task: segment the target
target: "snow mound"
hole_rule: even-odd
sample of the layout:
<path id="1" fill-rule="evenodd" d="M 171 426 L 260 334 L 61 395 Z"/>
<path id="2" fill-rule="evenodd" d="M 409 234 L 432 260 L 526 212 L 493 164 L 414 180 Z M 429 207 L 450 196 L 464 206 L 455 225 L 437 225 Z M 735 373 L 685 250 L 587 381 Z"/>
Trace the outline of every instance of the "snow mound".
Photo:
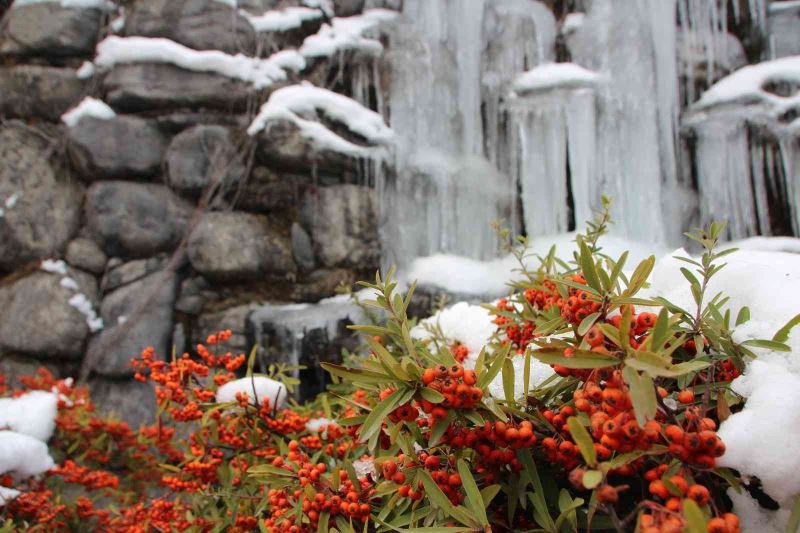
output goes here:
<path id="1" fill-rule="evenodd" d="M 786 533 L 789 516 L 789 510 L 781 509 L 774 511 L 768 510 L 760 506 L 758 502 L 751 497 L 747 492 L 737 493 L 734 489 L 730 488 L 727 493 L 733 503 L 733 511 L 740 517 L 740 528 L 742 532 L 765 533 Z"/>
<path id="2" fill-rule="evenodd" d="M 306 7 L 289 7 L 281 10 L 271 10 L 266 12 L 261 15 L 254 15 L 244 10 L 239 10 L 239 13 L 248 21 L 255 31 L 260 32 L 281 32 L 300 27 L 305 21 L 314 20 L 321 18 L 322 14 L 320 10 Z"/>
<path id="3" fill-rule="evenodd" d="M 280 382 L 261 376 L 256 376 L 239 379 L 222 385 L 216 392 L 216 399 L 217 403 L 237 402 L 236 394 L 241 392 L 247 394 L 253 405 L 260 405 L 264 398 L 268 398 L 273 408 L 279 408 L 285 405 L 288 395 L 286 387 Z"/>
<path id="4" fill-rule="evenodd" d="M 79 104 L 68 111 L 61 116 L 61 120 L 69 127 L 74 127 L 85 117 L 90 117 L 103 120 L 113 119 L 116 115 L 113 109 L 104 102 L 100 100 L 87 96 Z"/>
<path id="5" fill-rule="evenodd" d="M 18 496 L 21 493 L 17 490 L 3 486 L 0 486 L 0 507 L 13 500 Z"/>
<path id="6" fill-rule="evenodd" d="M 25 479 L 46 472 L 55 465 L 48 452 L 47 444 L 33 437 L 12 431 L 0 431 L 0 475 L 12 473 L 19 479 Z"/>
<path id="7" fill-rule="evenodd" d="M 519 95 L 556 88 L 568 88 L 591 87 L 595 86 L 600 78 L 599 74 L 572 63 L 548 63 L 536 67 L 522 74 L 515 79 L 512 85 L 512 90 Z"/>
<path id="8" fill-rule="evenodd" d="M 529 390 L 533 390 L 541 384 L 555 373 L 551 366 L 536 359 L 531 356 L 530 363 L 530 369 Z M 524 378 L 525 356 L 513 356 L 512 361 L 514 372 L 514 399 L 520 399 L 525 395 L 524 384 Z M 488 388 L 491 395 L 496 398 L 505 399 L 505 393 L 503 385 L 503 377 L 501 371 L 490 383 Z"/>
<path id="9" fill-rule="evenodd" d="M 378 28 L 382 23 L 393 20 L 397 16 L 396 12 L 385 9 L 368 9 L 360 15 L 349 17 L 339 17 L 332 19 L 330 24 L 323 24 L 317 34 L 307 37 L 300 49 L 300 53 L 307 57 L 328 57 L 340 52 L 355 51 L 370 56 L 379 56 L 383 51 L 383 46 L 378 39 L 366 37 L 372 31 Z"/>
<path id="10" fill-rule="evenodd" d="M 325 430 L 329 425 L 338 425 L 335 420 L 324 418 L 315 418 L 309 420 L 306 424 L 306 430 L 312 432 L 321 432 Z"/>
<path id="11" fill-rule="evenodd" d="M 800 82 L 800 56 L 791 56 L 746 66 L 721 79 L 706 91 L 695 106 L 700 109 L 727 103 L 756 103 L 763 102 L 775 104 L 781 107 L 795 105 L 800 102 L 800 95 L 782 96 L 765 90 L 765 86 L 772 82 L 790 82 L 796 85 Z"/>
<path id="12" fill-rule="evenodd" d="M 474 367 L 475 361 L 482 348 L 486 345 L 496 329 L 492 316 L 488 310 L 482 307 L 464 302 L 460 302 L 442 310 L 430 317 L 423 320 L 411 330 L 412 337 L 419 339 L 426 339 L 434 337 L 425 326 L 440 330 L 449 342 L 459 341 L 469 349 L 469 357 L 463 364 L 469 368 Z"/>
<path id="13" fill-rule="evenodd" d="M 6 429 L 35 438 L 40 441 L 45 442 L 50 439 L 55 428 L 55 418 L 57 414 L 58 397 L 55 393 L 35 390 L 15 398 L 0 398 L 0 428 Z"/>
<path id="14" fill-rule="evenodd" d="M 250 83 L 257 89 L 267 88 L 277 81 L 287 80 L 287 73 L 281 65 L 287 65 L 285 52 L 277 59 L 271 57 L 264 59 L 250 57 L 242 54 L 231 55 L 220 51 L 213 50 L 197 51 L 165 38 L 131 37 L 120 37 L 111 35 L 97 45 L 95 64 L 100 67 L 109 68 L 121 64 L 144 63 L 148 62 L 172 64 L 185 69 L 198 72 L 211 72 Z M 291 64 L 297 64 L 296 60 Z"/>
<path id="15" fill-rule="evenodd" d="M 385 123 L 381 115 L 363 106 L 354 100 L 326 89 L 319 88 L 305 82 L 303 84 L 284 87 L 273 92 L 248 129 L 248 134 L 254 135 L 263 130 L 269 120 L 286 120 L 295 124 L 306 138 L 310 140 L 319 148 L 328 149 L 355 156 L 368 156 L 374 151 L 373 147 L 356 145 L 335 133 L 319 122 L 302 117 L 319 112 L 327 118 L 343 124 L 351 131 L 375 145 L 387 145 L 393 140 L 393 132 Z"/>

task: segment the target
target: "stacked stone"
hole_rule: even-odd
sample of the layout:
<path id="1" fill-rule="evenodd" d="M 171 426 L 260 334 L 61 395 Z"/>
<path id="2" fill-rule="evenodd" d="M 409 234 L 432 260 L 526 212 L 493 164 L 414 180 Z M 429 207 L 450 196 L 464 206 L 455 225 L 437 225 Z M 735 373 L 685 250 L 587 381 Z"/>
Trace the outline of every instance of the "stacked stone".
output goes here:
<path id="1" fill-rule="evenodd" d="M 85 7 L 54 1 L 17 2 L 4 15 L 0 29 L 0 115 L 0 371 L 14 378 L 42 365 L 60 374 L 86 377 L 98 404 L 135 424 L 152 418 L 152 390 L 134 380 L 128 362 L 148 345 L 168 357 L 174 348 L 179 354 L 221 327 L 234 330 L 233 349 L 249 351 L 255 340 L 248 317 L 263 302 L 314 302 L 333 295 L 337 286 L 374 272 L 379 259 L 375 192 L 362 177 L 363 160 L 333 152 L 312 154 L 298 128 L 286 123 L 269 124 L 256 138 L 245 133 L 255 111 L 279 85 L 257 91 L 245 82 L 209 72 L 196 72 L 165 63 L 129 63 L 85 75 L 99 41 L 111 34 L 165 38 L 197 50 L 217 49 L 230 54 L 266 56 L 280 49 L 293 48 L 319 29 L 327 14 L 288 31 L 256 32 L 233 3 L 216 0 L 145 0 Z M 88 96 L 101 100 L 116 112 L 112 118 L 84 116 L 68 127 L 60 117 Z M 319 58 L 285 84 L 307 79 L 321 86 L 340 68 L 341 58 Z M 237 7 L 255 13 L 297 5 L 298 1 L 248 0 Z M 102 330 L 90 326 L 86 310 L 75 304 L 75 295 L 82 295 L 103 322 Z M 336 2 L 337 16 L 357 14 L 364 8 L 364 1 Z M 40 268 L 45 259 L 65 261 L 63 271 Z"/>

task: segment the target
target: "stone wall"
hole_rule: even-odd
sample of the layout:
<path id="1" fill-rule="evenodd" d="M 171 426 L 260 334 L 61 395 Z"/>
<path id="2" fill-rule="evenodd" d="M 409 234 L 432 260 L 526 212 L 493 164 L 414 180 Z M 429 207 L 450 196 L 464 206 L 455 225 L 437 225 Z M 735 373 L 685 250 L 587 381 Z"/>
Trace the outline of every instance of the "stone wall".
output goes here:
<path id="1" fill-rule="evenodd" d="M 74 375 L 88 381 L 98 404 L 135 423 L 152 418 L 152 390 L 134 380 L 128 362 L 148 344 L 164 355 L 180 353 L 219 328 L 233 329 L 232 349 L 247 351 L 284 313 L 280 305 L 317 302 L 334 295 L 337 287 L 374 273 L 378 265 L 375 194 L 362 174 L 363 162 L 349 155 L 315 151 L 291 124 L 273 123 L 254 138 L 245 131 L 261 105 L 279 87 L 306 79 L 352 96 L 350 65 L 358 63 L 347 53 L 315 58 L 285 80 L 260 90 L 239 79 L 160 62 L 135 62 L 94 70 L 95 46 L 109 35 L 162 37 L 196 50 L 212 49 L 261 58 L 285 48 L 295 48 L 332 16 L 356 15 L 364 9 L 364 0 L 335 2 L 336 13 L 321 12 L 298 26 L 278 31 L 256 31 L 241 12 L 220 0 L 134 0 L 85 8 L 63 6 L 59 1 L 14 5 L 5 13 L 0 30 L 0 114 L 0 371 L 12 378 L 43 365 L 61 376 Z M 318 357 L 333 358 L 332 346 L 339 350 L 349 314 L 337 313 L 335 327 L 319 323 L 316 346 L 302 349 L 317 359 L 296 361 L 313 366 L 318 381 Z M 86 115 L 68 127 L 60 117 L 88 96 L 107 103 L 116 114 L 109 118 Z M 238 7 L 257 14 L 299 5 L 299 1 L 247 0 Z M 267 302 L 274 304 L 261 323 L 250 319 Z"/>

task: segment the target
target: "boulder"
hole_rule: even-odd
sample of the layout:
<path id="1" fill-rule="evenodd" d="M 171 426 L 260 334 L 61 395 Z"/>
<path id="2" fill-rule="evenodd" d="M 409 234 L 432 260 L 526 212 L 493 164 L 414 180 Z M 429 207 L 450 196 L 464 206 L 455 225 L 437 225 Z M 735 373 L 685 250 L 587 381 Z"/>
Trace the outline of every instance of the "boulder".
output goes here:
<path id="1" fill-rule="evenodd" d="M 139 63 L 141 64 L 118 65 L 104 78 L 104 86 L 107 93 L 106 100 L 113 108 L 125 111 L 140 111 L 180 107 L 197 108 L 205 107 L 218 108 L 229 111 L 244 111 L 251 87 L 244 82 L 213 73 L 186 70 L 169 64 L 155 63 Z"/>
<path id="2" fill-rule="evenodd" d="M 61 181 L 49 159 L 50 151 L 49 143 L 42 133 L 19 122 L 10 122 L 0 127 L 0 270 L 12 270 L 28 261 L 59 255 L 77 229 L 80 215 L 81 189 L 74 184 L 68 184 Z"/>
<path id="3" fill-rule="evenodd" d="M 339 0 L 334 3 L 334 12 L 336 17 L 348 17 L 360 14 L 364 10 L 365 4 L 365 0 Z"/>
<path id="4" fill-rule="evenodd" d="M 309 230 L 314 246 L 316 256 L 320 263 L 327 267 L 345 266 L 362 270 L 371 270 L 377 268 L 380 255 L 376 209 L 376 194 L 374 190 L 366 187 L 347 184 L 308 190 L 303 202 L 302 215 L 304 224 Z"/>
<path id="5" fill-rule="evenodd" d="M 59 379 L 67 377 L 71 375 L 75 375 L 77 368 L 77 363 L 64 363 L 56 364 L 56 362 L 39 360 L 27 357 L 17 357 L 5 355 L 0 357 L 0 375 L 4 376 L 8 386 L 15 389 L 24 387 L 20 380 L 21 377 L 36 375 L 38 369 L 44 368 L 53 374 L 53 376 Z"/>
<path id="6" fill-rule="evenodd" d="M 71 160 L 82 178 L 88 181 L 104 179 L 147 177 L 158 172 L 167 143 L 166 139 L 153 122 L 135 116 L 119 116 L 109 119 L 102 119 L 86 116 L 67 130 L 68 150 Z"/>
<path id="7" fill-rule="evenodd" d="M 96 376 L 89 380 L 89 386 L 91 393 L 91 398 L 100 414 L 113 415 L 118 419 L 128 423 L 132 429 L 136 430 L 142 425 L 151 425 L 155 420 L 156 404 L 154 387 L 152 383 L 142 383 L 134 379 L 108 379 L 101 376 Z"/>
<path id="8" fill-rule="evenodd" d="M 242 155 L 236 145 L 228 128 L 212 125 L 199 125 L 188 129 L 177 135 L 169 145 L 165 157 L 168 184 L 176 191 L 198 196 L 212 183 L 218 183 L 223 190 L 231 188 L 243 178 L 246 171 Z"/>
<path id="9" fill-rule="evenodd" d="M 87 80 L 79 80 L 75 74 L 75 69 L 33 65 L 19 65 L 15 66 L 0 68 L 0 113 L 7 117 L 22 118 L 36 117 L 55 122 L 59 121 L 61 116 L 82 99 L 86 91 Z"/>
<path id="10" fill-rule="evenodd" d="M 37 271 L 0 287 L 0 337 L 0 351 L 7 353 L 22 353 L 46 359 L 67 359 L 80 357 L 83 353 L 86 339 L 90 332 L 86 316 L 71 299 L 81 293 L 96 308 L 97 288 L 94 278 L 87 274 L 69 268 L 66 275 Z M 66 278 L 73 282 L 61 282 Z"/>
<path id="11" fill-rule="evenodd" d="M 139 259 L 114 265 L 109 264 L 108 270 L 103 278 L 101 285 L 103 292 L 110 292 L 124 285 L 126 285 L 143 278 L 150 274 L 160 271 L 165 267 L 168 261 L 166 254 L 162 254 L 158 256 L 145 259 Z"/>
<path id="12" fill-rule="evenodd" d="M 184 235 L 192 210 L 192 206 L 175 195 L 166 187 L 161 185 L 115 181 L 104 181 L 93 184 L 88 190 L 85 208 L 88 228 L 92 237 L 108 255 L 136 258 L 150 256 L 161 251 L 172 250 Z"/>
<path id="13" fill-rule="evenodd" d="M 310 236 L 308 234 L 299 223 L 294 222 L 291 227 L 291 235 L 293 256 L 300 269 L 304 271 L 309 271 L 315 269 L 315 260 L 313 246 Z"/>
<path id="14" fill-rule="evenodd" d="M 352 287 L 356 281 L 356 276 L 353 271 L 346 269 L 321 269 L 313 272 L 302 283 L 298 283 L 293 286 L 291 296 L 293 300 L 307 302 L 316 302 L 322 299 L 334 296 L 338 287 L 342 285 Z"/>
<path id="15" fill-rule="evenodd" d="M 177 277 L 173 272 L 161 271 L 129 284 L 105 295 L 100 307 L 100 314 L 106 326 L 100 334 L 91 339 L 86 357 L 92 370 L 106 377 L 130 377 L 135 373 L 129 364 L 131 359 L 138 356 L 145 347 L 152 346 L 160 357 L 165 357 L 171 353 L 171 339 L 173 327 L 173 306 L 177 289 Z"/>
<path id="16" fill-rule="evenodd" d="M 134 3 L 131 11 L 126 19 L 124 33 L 127 37 L 132 35 L 167 38 L 197 50 L 220 50 L 229 54 L 242 53 L 253 55 L 256 46 L 255 33 L 248 21 L 236 10 L 225 3 L 214 0 L 139 0 Z"/>
<path id="17" fill-rule="evenodd" d="M 204 293 L 209 287 L 208 281 L 201 277 L 188 278 L 182 282 L 178 299 L 175 305 L 175 311 L 189 315 L 197 315 L 202 312 L 206 297 Z"/>
<path id="18" fill-rule="evenodd" d="M 15 55 L 35 55 L 56 57 L 75 56 L 88 56 L 92 55 L 101 25 L 102 12 L 95 8 L 63 8 L 59 2 L 42 2 L 16 6 L 12 6 L 3 20 L 0 35 L 0 54 Z"/>
<path id="19" fill-rule="evenodd" d="M 65 254 L 65 259 L 70 265 L 94 274 L 103 274 L 107 261 L 107 257 L 95 242 L 89 239 L 83 238 L 78 238 L 71 241 L 67 246 Z"/>
<path id="20" fill-rule="evenodd" d="M 235 354 L 244 353 L 248 354 L 253 347 L 252 335 L 248 335 L 248 317 L 258 306 L 254 304 L 244 304 L 219 311 L 201 314 L 198 318 L 193 329 L 193 345 L 200 343 L 205 343 L 207 336 L 229 328 L 232 332 L 232 336 L 224 346 L 228 350 Z"/>
<path id="21" fill-rule="evenodd" d="M 267 212 L 276 210 L 293 208 L 297 203 L 301 186 L 311 182 L 311 176 L 276 172 L 264 166 L 256 166 L 241 188 L 241 193 L 237 195 L 235 207 L 240 209 L 257 212 Z"/>
<path id="22" fill-rule="evenodd" d="M 284 274 L 294 270 L 290 241 L 276 232 L 270 225 L 268 220 L 265 216 L 236 212 L 213 212 L 205 214 L 190 236 L 187 249 L 188 258 L 193 268 L 205 277 L 220 280 L 233 280 L 256 279 L 268 274 Z"/>

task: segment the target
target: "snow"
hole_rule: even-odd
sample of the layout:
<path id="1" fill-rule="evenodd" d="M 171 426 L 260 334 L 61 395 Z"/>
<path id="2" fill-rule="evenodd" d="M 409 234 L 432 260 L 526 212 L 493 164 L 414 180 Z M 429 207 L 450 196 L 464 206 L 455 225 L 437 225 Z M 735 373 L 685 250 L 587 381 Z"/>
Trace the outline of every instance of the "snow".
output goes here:
<path id="1" fill-rule="evenodd" d="M 768 237 L 758 236 L 727 243 L 722 246 L 723 249 L 731 248 L 735 248 L 743 250 L 783 252 L 794 253 L 800 253 L 800 238 L 788 237 Z"/>
<path id="2" fill-rule="evenodd" d="M 67 274 L 67 267 L 66 263 L 62 260 L 56 260 L 46 259 L 42 261 L 40 266 L 41 270 L 51 273 L 55 273 L 64 276 Z"/>
<path id="3" fill-rule="evenodd" d="M 411 331 L 412 337 L 419 339 L 428 339 L 434 336 L 425 326 L 441 331 L 449 343 L 459 341 L 469 349 L 468 361 L 463 364 L 468 367 L 473 367 L 478 355 L 497 329 L 492 316 L 488 310 L 478 305 L 472 305 L 466 302 L 459 302 L 421 321 Z"/>
<path id="4" fill-rule="evenodd" d="M 80 67 L 76 71 L 76 77 L 79 79 L 88 79 L 92 77 L 95 72 L 95 68 L 93 63 L 89 61 L 84 61 Z"/>
<path id="5" fill-rule="evenodd" d="M 768 8 L 770 13 L 775 13 L 780 12 L 785 10 L 800 9 L 800 0 L 793 0 L 789 1 L 775 2 L 770 3 Z"/>
<path id="6" fill-rule="evenodd" d="M 249 57 L 242 54 L 231 55 L 217 50 L 196 51 L 166 38 L 130 37 L 109 36 L 97 45 L 95 63 L 98 67 L 109 68 L 121 64 L 150 62 L 171 64 L 188 70 L 200 72 L 210 72 L 251 83 L 257 90 L 271 86 L 274 82 L 285 80 L 288 76 L 280 64 L 285 64 L 286 54 L 282 54 L 277 61 L 272 57 L 264 59 Z"/>
<path id="7" fill-rule="evenodd" d="M 222 385 L 216 392 L 216 399 L 217 403 L 237 402 L 236 394 L 241 392 L 247 394 L 251 403 L 260 405 L 264 398 L 269 398 L 271 408 L 280 408 L 286 404 L 288 393 L 286 387 L 280 382 L 261 376 L 255 376 L 238 379 Z"/>
<path id="8" fill-rule="evenodd" d="M 796 84 L 800 82 L 800 56 L 791 56 L 744 67 L 727 76 L 716 83 L 704 94 L 698 102 L 696 107 L 700 109 L 727 103 L 743 102 L 747 103 L 764 101 L 787 106 L 799 103 L 800 99 L 798 95 L 791 97 L 784 97 L 767 92 L 763 88 L 765 84 L 771 81 L 789 81 Z"/>
<path id="9" fill-rule="evenodd" d="M 120 33 L 123 29 L 125 25 L 126 21 L 126 16 L 125 9 L 121 7 L 121 11 L 119 15 L 109 23 L 109 27 L 112 33 Z"/>
<path id="10" fill-rule="evenodd" d="M 776 511 L 769 510 L 764 508 L 745 491 L 738 493 L 730 487 L 727 492 L 733 504 L 733 511 L 740 517 L 740 530 L 746 533 L 786 533 L 790 513 L 788 509 L 780 509 Z"/>
<path id="11" fill-rule="evenodd" d="M 507 283 L 520 277 L 514 270 L 520 267 L 515 258 L 510 255 L 497 259 L 482 261 L 446 254 L 431 255 L 414 260 L 406 273 L 402 273 L 404 278 L 410 281 L 416 280 L 420 285 L 432 285 L 457 294 L 501 296 L 509 291 Z M 666 249 L 650 244 L 641 243 L 613 235 L 605 235 L 600 242 L 602 252 L 616 259 L 625 251 L 630 251 L 626 266 L 631 269 L 642 260 L 653 254 L 659 256 L 665 253 Z M 551 246 L 556 245 L 557 256 L 568 260 L 576 249 L 575 232 L 532 238 L 527 251 L 525 263 L 529 268 L 535 270 L 538 266 L 537 256 L 546 256 Z"/>
<path id="12" fill-rule="evenodd" d="M 531 356 L 530 361 L 529 390 L 533 390 L 549 378 L 555 373 L 551 366 L 536 359 Z M 514 370 L 514 398 L 519 399 L 523 398 L 525 394 L 524 385 L 524 375 L 525 357 L 520 355 L 512 357 L 512 362 Z M 488 387 L 490 394 L 496 398 L 504 399 L 505 395 L 502 372 L 491 381 Z"/>
<path id="13" fill-rule="evenodd" d="M 77 283 L 73 278 L 67 277 L 63 277 L 60 281 L 60 286 L 69 290 L 76 291 L 80 290 Z"/>
<path id="14" fill-rule="evenodd" d="M 103 318 L 98 317 L 91 302 L 85 294 L 81 293 L 77 293 L 68 300 L 69 305 L 75 308 L 85 316 L 87 325 L 92 333 L 102 330 L 104 327 Z"/>
<path id="15" fill-rule="evenodd" d="M 94 8 L 109 11 L 115 8 L 114 4 L 106 0 L 15 0 L 12 5 L 12 8 L 16 8 L 31 5 L 46 3 L 60 3 L 61 7 L 66 8 Z"/>
<path id="16" fill-rule="evenodd" d="M 328 17 L 333 17 L 334 13 L 334 10 L 332 2 L 334 0 L 304 0 L 302 2 L 305 6 L 322 10 Z"/>
<path id="17" fill-rule="evenodd" d="M 7 197 L 5 201 L 0 202 L 0 218 L 4 217 L 7 211 L 15 206 L 21 196 L 21 193 L 16 192 Z"/>
<path id="18" fill-rule="evenodd" d="M 536 67 L 518 76 L 513 83 L 512 88 L 517 94 L 550 89 L 558 87 L 592 87 L 599 81 L 599 74 L 573 63 L 548 63 Z"/>
<path id="19" fill-rule="evenodd" d="M 17 490 L 3 486 L 0 486 L 0 507 L 13 500 L 21 493 Z"/>
<path id="20" fill-rule="evenodd" d="M 373 479 L 377 479 L 377 472 L 374 463 L 374 458 L 370 456 L 364 456 L 358 460 L 353 462 L 353 467 L 355 471 L 358 478 L 361 478 L 369 476 Z"/>
<path id="21" fill-rule="evenodd" d="M 61 116 L 61 120 L 69 127 L 74 127 L 86 116 L 102 120 L 109 120 L 114 118 L 116 114 L 110 106 L 100 100 L 87 96 L 79 104 L 68 111 Z"/>
<path id="22" fill-rule="evenodd" d="M 6 429 L 32 437 L 45 443 L 51 437 L 55 427 L 55 418 L 57 414 L 58 397 L 55 393 L 35 390 L 14 398 L 0 398 L 0 428 Z"/>
<path id="23" fill-rule="evenodd" d="M 328 149 L 356 156 L 372 155 L 374 148 L 359 146 L 341 137 L 321 123 L 302 117 L 320 112 L 330 119 L 342 123 L 352 132 L 361 136 L 371 143 L 381 145 L 388 145 L 393 140 L 393 132 L 385 123 L 381 115 L 364 107 L 354 100 L 326 89 L 319 88 L 304 82 L 303 84 L 284 87 L 273 92 L 248 129 L 248 134 L 254 135 L 263 130 L 269 120 L 284 120 L 294 123 L 301 131 L 303 135 L 321 149 Z"/>
<path id="24" fill-rule="evenodd" d="M 287 31 L 301 26 L 305 21 L 314 20 L 321 18 L 322 14 L 319 10 L 306 7 L 290 7 L 280 10 L 271 10 L 266 12 L 261 15 L 253 15 L 244 10 L 239 10 L 240 14 L 247 19 L 255 31 L 260 32 L 278 32 Z"/>
<path id="25" fill-rule="evenodd" d="M 306 430 L 310 432 L 321 432 L 325 430 L 330 425 L 338 425 L 335 420 L 324 418 L 314 418 L 309 420 L 306 424 Z"/>
<path id="26" fill-rule="evenodd" d="M 19 479 L 25 479 L 46 472 L 55 465 L 49 454 L 47 444 L 33 437 L 12 431 L 0 431 L 0 475 L 12 473 Z"/>
<path id="27" fill-rule="evenodd" d="M 394 11 L 383 9 L 368 9 L 361 14 L 350 17 L 341 17 L 333 18 L 330 24 L 323 24 L 317 34 L 306 37 L 300 49 L 300 53 L 307 57 L 328 57 L 340 52 L 351 51 L 357 51 L 370 56 L 379 56 L 383 51 L 383 47 L 379 40 L 365 36 L 370 32 L 378 28 L 380 24 L 393 20 L 398 15 Z"/>

